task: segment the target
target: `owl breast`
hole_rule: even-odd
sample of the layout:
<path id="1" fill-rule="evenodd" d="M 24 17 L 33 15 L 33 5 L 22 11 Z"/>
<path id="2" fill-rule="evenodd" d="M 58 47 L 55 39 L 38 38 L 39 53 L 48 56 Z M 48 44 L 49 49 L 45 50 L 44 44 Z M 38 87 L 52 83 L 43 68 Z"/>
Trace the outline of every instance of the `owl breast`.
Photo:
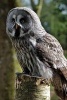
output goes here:
<path id="1" fill-rule="evenodd" d="M 16 40 L 12 40 L 13 42 L 14 47 L 16 51 L 18 60 L 20 64 L 24 71 L 24 73 L 32 75 L 37 75 L 38 74 L 39 77 L 40 75 L 41 74 L 37 73 L 38 68 L 37 66 L 37 62 L 36 58 L 35 51 L 31 44 L 29 43 L 31 42 L 28 42 L 27 38 L 25 42 L 25 39 L 21 40 L 17 39 Z"/>
<path id="2" fill-rule="evenodd" d="M 18 40 L 20 39 L 16 40 L 13 41 L 15 50 L 16 50 L 18 60 L 20 64 L 23 69 L 24 73 L 32 76 L 45 77 L 47 79 L 52 77 L 52 70 L 51 72 L 49 67 L 48 69 L 45 64 L 44 66 L 44 63 L 40 61 L 36 54 L 36 50 L 35 49 L 27 39 L 26 42 L 24 38 L 24 40 Z"/>

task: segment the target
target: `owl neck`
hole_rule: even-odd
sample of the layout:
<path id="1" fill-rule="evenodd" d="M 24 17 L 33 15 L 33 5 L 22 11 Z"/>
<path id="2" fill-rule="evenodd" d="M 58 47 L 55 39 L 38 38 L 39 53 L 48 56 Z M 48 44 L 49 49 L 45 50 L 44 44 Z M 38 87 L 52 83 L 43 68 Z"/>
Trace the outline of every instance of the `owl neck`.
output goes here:
<path id="1" fill-rule="evenodd" d="M 27 36 L 25 37 L 13 38 L 11 38 L 12 44 L 13 45 L 15 49 L 19 49 L 20 51 L 21 47 L 24 47 L 29 45 L 29 36 Z"/>

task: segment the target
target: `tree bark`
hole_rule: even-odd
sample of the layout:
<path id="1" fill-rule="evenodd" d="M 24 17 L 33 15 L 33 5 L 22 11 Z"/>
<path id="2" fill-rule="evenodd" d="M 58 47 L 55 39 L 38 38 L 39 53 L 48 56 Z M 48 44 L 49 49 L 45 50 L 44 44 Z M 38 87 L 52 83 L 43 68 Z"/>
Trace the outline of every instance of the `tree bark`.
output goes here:
<path id="1" fill-rule="evenodd" d="M 20 74 L 17 76 L 16 85 L 16 100 L 50 100 L 50 86 L 49 86 L 44 82 L 46 81 L 41 78 L 31 77 L 26 75 Z"/>
<path id="2" fill-rule="evenodd" d="M 6 19 L 8 11 L 13 7 L 15 7 L 15 1 L 14 0 L 10 1 L 12 0 L 0 0 L 0 100 L 14 100 L 15 96 L 15 82 L 14 84 L 15 80 L 14 68 L 13 59 L 12 47 L 11 43 L 8 38 L 6 32 Z"/>

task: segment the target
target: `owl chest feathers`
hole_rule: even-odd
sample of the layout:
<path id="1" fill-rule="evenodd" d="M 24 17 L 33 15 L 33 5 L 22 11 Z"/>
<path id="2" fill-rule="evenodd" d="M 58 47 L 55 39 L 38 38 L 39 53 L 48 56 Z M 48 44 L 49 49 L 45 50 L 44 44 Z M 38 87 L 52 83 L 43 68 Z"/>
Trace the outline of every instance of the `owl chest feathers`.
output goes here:
<path id="1" fill-rule="evenodd" d="M 34 47 L 35 45 L 35 41 L 33 39 L 25 40 L 21 40 L 17 39 L 19 40 L 14 40 L 14 43 L 13 41 L 15 49 L 17 53 L 17 57 L 19 61 L 21 66 L 26 74 L 29 74 L 33 76 L 42 77 L 46 77 L 44 78 L 48 79 L 52 78 L 52 72 L 49 67 L 48 69 L 44 64 L 44 63 L 40 61 L 36 54 L 36 51 Z M 33 44 L 34 45 L 31 44 L 32 42 Z"/>
<path id="2" fill-rule="evenodd" d="M 17 53 L 17 57 L 20 63 L 24 70 L 25 70 L 26 67 L 30 72 L 32 72 L 33 68 L 34 65 L 35 67 L 36 62 L 35 51 L 30 42 L 28 41 L 30 40 L 25 39 L 27 40 L 23 39 L 25 40 L 21 40 L 17 39 L 18 40 L 14 40 L 13 44 L 14 42 L 14 47 Z"/>

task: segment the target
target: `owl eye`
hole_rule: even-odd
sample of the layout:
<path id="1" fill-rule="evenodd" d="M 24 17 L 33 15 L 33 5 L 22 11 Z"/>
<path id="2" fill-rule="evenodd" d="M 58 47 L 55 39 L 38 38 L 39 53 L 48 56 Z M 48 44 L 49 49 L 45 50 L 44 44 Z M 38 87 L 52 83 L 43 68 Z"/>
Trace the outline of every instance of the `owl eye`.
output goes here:
<path id="1" fill-rule="evenodd" d="M 13 24 L 15 21 L 15 19 L 13 17 L 11 21 L 12 21 Z"/>
<path id="2" fill-rule="evenodd" d="M 22 19 L 21 17 L 20 22 L 22 25 L 25 21 L 25 19 L 23 18 Z"/>

